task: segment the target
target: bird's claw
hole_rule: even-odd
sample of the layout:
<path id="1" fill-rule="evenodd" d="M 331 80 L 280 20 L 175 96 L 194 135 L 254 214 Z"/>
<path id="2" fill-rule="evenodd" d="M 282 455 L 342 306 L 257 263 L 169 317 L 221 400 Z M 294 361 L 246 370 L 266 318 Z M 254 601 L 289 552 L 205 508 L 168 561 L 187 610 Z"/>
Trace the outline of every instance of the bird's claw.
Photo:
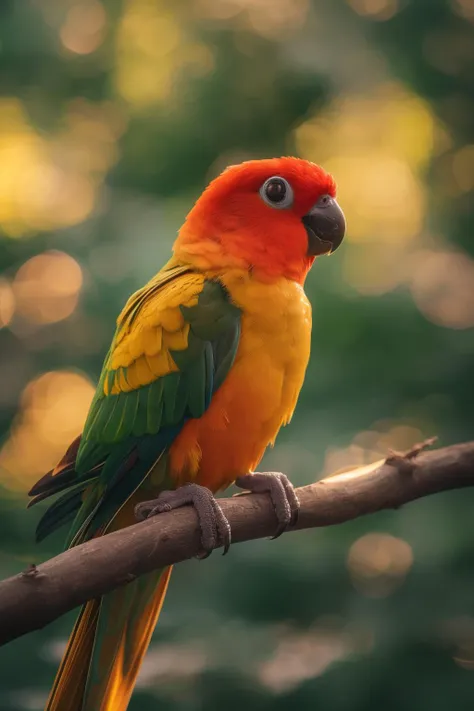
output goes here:
<path id="1" fill-rule="evenodd" d="M 229 523 L 217 501 L 210 490 L 197 484 L 190 483 L 173 490 L 163 492 L 155 499 L 138 504 L 135 508 L 135 516 L 139 521 L 186 505 L 191 505 L 195 508 L 198 518 L 201 531 L 201 543 L 202 549 L 196 557 L 202 559 L 207 558 L 218 545 L 223 545 L 224 555 L 228 552 L 231 542 L 231 531 Z"/>
<path id="2" fill-rule="evenodd" d="M 254 472 L 254 473 L 238 477 L 234 483 L 239 487 L 245 489 L 253 493 L 269 493 L 275 512 L 278 522 L 277 529 L 272 539 L 279 537 L 287 528 L 292 527 L 297 523 L 300 507 L 300 503 L 293 486 L 286 475 L 276 472 L 268 472 L 264 473 Z"/>

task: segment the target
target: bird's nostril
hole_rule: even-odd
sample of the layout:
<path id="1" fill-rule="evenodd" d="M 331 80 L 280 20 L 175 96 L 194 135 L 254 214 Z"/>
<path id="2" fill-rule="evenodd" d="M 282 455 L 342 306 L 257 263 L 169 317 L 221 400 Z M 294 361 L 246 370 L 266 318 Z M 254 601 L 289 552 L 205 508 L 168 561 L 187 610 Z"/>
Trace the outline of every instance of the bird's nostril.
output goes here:
<path id="1" fill-rule="evenodd" d="M 327 195 L 322 195 L 319 199 L 317 203 L 318 206 L 322 208 L 326 208 L 331 202 L 331 198 L 330 196 L 326 194 Z"/>

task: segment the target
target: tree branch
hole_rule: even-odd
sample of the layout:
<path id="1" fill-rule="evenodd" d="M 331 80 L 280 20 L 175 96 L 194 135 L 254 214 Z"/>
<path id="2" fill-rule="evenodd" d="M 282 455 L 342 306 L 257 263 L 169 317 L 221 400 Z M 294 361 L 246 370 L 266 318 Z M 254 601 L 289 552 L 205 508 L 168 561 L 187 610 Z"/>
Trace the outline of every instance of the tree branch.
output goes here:
<path id="1" fill-rule="evenodd" d="M 196 555 L 199 549 L 199 530 L 195 512 L 188 507 L 156 517 L 86 543 L 0 583 L 0 645 L 43 626 L 80 604 L 104 594 L 152 570 L 180 562 Z M 395 508 L 419 498 L 442 491 L 474 485 L 474 442 L 456 445 L 426 453 L 421 451 L 430 441 L 403 454 L 393 453 L 385 460 L 326 478 L 314 484 L 298 489 L 301 507 L 298 523 L 292 530 L 333 525 L 381 510 Z M 264 495 L 246 495 L 221 500 L 222 507 L 231 525 L 233 543 L 271 536 L 276 526 L 274 513 L 268 497 Z"/>

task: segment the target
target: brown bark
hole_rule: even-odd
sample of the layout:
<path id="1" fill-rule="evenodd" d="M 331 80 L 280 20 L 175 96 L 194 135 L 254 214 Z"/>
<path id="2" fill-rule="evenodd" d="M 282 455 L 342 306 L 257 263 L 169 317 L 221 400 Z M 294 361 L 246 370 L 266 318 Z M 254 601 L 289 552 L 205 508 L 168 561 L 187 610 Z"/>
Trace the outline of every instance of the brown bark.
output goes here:
<path id="1" fill-rule="evenodd" d="M 88 542 L 0 583 L 0 644 L 42 627 L 66 612 L 90 599 L 98 597 L 146 572 L 188 559 L 196 555 L 199 548 L 199 529 L 195 513 L 190 507 L 163 514 L 125 529 Z M 388 508 L 397 508 L 416 499 L 442 491 L 474 485 L 474 441 L 428 452 L 422 452 L 424 444 L 402 455 L 394 454 L 375 464 L 332 476 L 297 490 L 301 503 L 300 519 L 293 530 L 333 525 Z M 268 497 L 264 495 L 250 495 L 221 499 L 222 507 L 231 525 L 233 543 L 271 536 L 277 523 Z"/>

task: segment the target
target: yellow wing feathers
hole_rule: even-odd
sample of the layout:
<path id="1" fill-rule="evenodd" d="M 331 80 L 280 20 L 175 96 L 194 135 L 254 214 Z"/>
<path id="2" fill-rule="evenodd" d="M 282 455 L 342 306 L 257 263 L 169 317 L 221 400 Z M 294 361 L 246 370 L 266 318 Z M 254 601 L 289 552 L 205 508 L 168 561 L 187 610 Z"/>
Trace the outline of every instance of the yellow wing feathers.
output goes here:
<path id="1" fill-rule="evenodd" d="M 193 272 L 185 272 L 169 281 L 160 273 L 145 288 L 132 296 L 119 317 L 117 335 L 107 366 L 110 376 L 104 379 L 104 394 L 107 395 L 134 390 L 178 369 L 169 351 L 178 351 L 186 349 L 188 345 L 189 324 L 185 322 L 180 306 L 191 307 L 196 305 L 204 284 L 204 275 Z"/>

